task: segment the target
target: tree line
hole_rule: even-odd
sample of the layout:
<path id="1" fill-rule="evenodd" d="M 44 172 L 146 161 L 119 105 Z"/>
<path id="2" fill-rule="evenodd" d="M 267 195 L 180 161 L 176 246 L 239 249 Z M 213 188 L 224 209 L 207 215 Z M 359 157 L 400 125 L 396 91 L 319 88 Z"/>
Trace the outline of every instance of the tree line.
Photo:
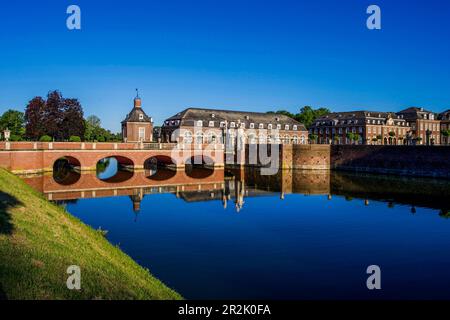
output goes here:
<path id="1" fill-rule="evenodd" d="M 10 141 L 17 141 L 26 140 L 37 141 L 96 141 L 100 142 L 109 141 L 121 141 L 121 135 L 112 133 L 112 132 L 101 127 L 101 120 L 96 116 L 92 115 L 85 119 L 83 109 L 78 99 L 70 98 L 64 98 L 59 91 L 53 91 L 48 93 L 46 99 L 39 97 L 35 97 L 28 102 L 24 112 L 9 109 L 0 116 L 0 130 L 2 134 L 5 129 L 10 129 Z"/>
<path id="2" fill-rule="evenodd" d="M 328 108 L 322 108 L 314 109 L 310 106 L 305 106 L 301 108 L 299 113 L 295 114 L 289 112 L 285 110 L 271 111 L 267 113 L 271 113 L 282 114 L 292 118 L 301 123 L 304 124 L 307 129 L 309 129 L 316 119 L 331 112 Z"/>

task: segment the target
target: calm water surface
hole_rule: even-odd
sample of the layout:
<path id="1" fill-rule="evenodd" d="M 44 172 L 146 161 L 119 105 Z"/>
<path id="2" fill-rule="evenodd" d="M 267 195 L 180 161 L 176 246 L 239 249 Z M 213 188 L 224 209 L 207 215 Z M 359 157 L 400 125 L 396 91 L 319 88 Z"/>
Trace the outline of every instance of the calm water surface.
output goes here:
<path id="1" fill-rule="evenodd" d="M 187 172 L 172 172 L 167 169 L 149 170 L 138 172 L 117 171 L 115 161 L 110 161 L 99 171 L 99 178 L 94 174 L 83 174 L 67 180 L 71 183 L 56 182 L 53 176 L 30 177 L 27 182 L 46 194 L 48 198 L 66 205 L 68 211 L 92 227 L 108 230 L 107 238 L 163 282 L 189 299 L 309 299 L 450 298 L 450 222 L 448 218 L 450 186 L 446 181 L 436 180 L 307 171 L 282 171 L 277 176 L 261 177 L 257 171 L 248 169 L 239 171 L 210 171 L 196 168 Z M 373 264 L 380 265 L 382 273 L 382 291 L 369 291 L 366 287 L 366 267 Z"/>

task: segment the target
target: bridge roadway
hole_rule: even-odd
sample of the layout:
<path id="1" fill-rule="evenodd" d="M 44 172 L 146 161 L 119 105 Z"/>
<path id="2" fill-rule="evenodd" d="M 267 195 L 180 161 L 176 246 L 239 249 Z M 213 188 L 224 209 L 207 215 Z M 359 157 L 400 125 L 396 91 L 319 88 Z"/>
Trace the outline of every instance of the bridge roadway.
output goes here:
<path id="1" fill-rule="evenodd" d="M 55 162 L 61 158 L 67 159 L 69 163 L 83 171 L 95 170 L 98 162 L 102 159 L 114 156 L 120 164 L 138 169 L 143 169 L 145 162 L 153 158 L 165 164 L 171 164 L 180 169 L 184 169 L 185 165 L 191 161 L 199 161 L 218 168 L 224 167 L 224 152 L 222 143 L 210 146 L 192 144 L 192 145 L 153 143 L 148 144 L 140 143 L 119 143 L 63 142 L 0 142 L 0 167 L 7 169 L 14 173 L 29 173 L 52 172 Z"/>

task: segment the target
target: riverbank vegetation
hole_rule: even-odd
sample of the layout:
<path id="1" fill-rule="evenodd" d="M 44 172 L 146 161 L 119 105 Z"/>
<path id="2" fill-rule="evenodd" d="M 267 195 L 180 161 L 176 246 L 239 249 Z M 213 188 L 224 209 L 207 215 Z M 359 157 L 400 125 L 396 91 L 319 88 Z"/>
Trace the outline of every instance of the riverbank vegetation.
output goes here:
<path id="1" fill-rule="evenodd" d="M 180 295 L 168 288 L 143 268 L 138 265 L 118 248 L 111 245 L 105 238 L 103 232 L 99 232 L 87 226 L 60 207 L 51 203 L 17 177 L 0 168 L 0 299 L 180 299 Z M 66 283 L 68 277 L 67 270 L 70 265 L 79 266 L 81 271 L 81 290 L 68 290 Z"/>

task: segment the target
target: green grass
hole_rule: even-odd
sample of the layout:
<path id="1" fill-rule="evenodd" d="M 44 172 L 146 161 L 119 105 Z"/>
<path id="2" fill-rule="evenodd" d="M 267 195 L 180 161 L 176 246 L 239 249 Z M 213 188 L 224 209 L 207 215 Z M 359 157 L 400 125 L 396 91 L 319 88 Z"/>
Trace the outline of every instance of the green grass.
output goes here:
<path id="1" fill-rule="evenodd" d="M 0 168 L 0 299 L 145 299 L 181 299 L 180 295 L 167 287 L 120 250 L 109 243 L 101 233 L 90 228 L 58 206 L 51 203 L 17 177 Z M 65 284 L 69 275 L 65 272 L 70 265 L 78 265 L 81 270 L 81 290 L 69 290 Z"/>

